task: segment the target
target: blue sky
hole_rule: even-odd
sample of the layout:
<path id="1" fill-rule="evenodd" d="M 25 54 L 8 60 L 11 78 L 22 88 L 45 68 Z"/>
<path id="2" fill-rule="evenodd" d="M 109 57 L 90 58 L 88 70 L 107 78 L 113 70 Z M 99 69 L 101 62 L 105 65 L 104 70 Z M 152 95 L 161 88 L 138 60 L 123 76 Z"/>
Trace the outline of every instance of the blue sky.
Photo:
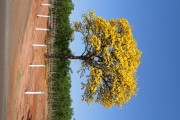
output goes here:
<path id="1" fill-rule="evenodd" d="M 98 104 L 94 103 L 89 106 L 85 103 L 81 102 L 81 96 L 83 92 L 80 88 L 81 88 L 80 82 L 87 80 L 84 78 L 80 79 L 80 75 L 76 72 L 80 66 L 80 61 L 72 61 L 71 66 L 73 70 L 72 79 L 72 91 L 71 93 L 73 101 L 72 106 L 74 109 L 74 117 L 77 120 L 174 120 L 180 120 L 180 60 L 180 12 L 180 1 L 176 0 L 105 0 L 72 0 L 75 5 L 74 10 L 70 16 L 71 22 L 76 21 L 82 21 L 81 14 L 86 13 L 90 9 L 94 10 L 97 15 L 101 16 L 106 19 L 115 18 L 126 18 L 134 28 L 133 30 L 134 36 L 138 43 L 138 48 L 143 52 L 141 61 L 143 61 L 139 68 L 137 73 L 138 77 L 138 83 L 139 91 L 137 96 L 132 98 L 130 102 L 121 109 L 116 106 L 112 107 L 112 109 L 107 109 Z M 75 34 L 75 39 L 70 46 L 74 54 L 80 55 L 84 49 L 82 42 L 80 38 L 80 34 Z"/>

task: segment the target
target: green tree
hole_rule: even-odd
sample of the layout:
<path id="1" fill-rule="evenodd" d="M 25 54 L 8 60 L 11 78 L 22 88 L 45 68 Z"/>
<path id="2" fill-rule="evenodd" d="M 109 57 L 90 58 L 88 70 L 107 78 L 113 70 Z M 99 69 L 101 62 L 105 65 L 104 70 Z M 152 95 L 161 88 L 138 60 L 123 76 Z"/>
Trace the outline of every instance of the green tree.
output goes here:
<path id="1" fill-rule="evenodd" d="M 83 22 L 74 22 L 74 32 L 80 32 L 83 36 L 82 40 L 84 41 L 85 49 L 81 56 L 76 56 L 72 54 L 47 54 L 46 57 L 49 58 L 58 58 L 73 59 L 77 59 L 81 60 L 82 67 L 81 70 L 83 75 L 87 69 L 91 72 L 87 76 L 87 83 L 82 83 L 82 89 L 85 89 L 84 93 L 82 96 L 82 100 L 87 102 L 88 104 L 94 101 L 108 108 L 114 105 L 117 105 L 121 107 L 125 103 L 126 103 L 130 100 L 132 96 L 136 94 L 138 90 L 137 85 L 137 79 L 136 75 L 137 69 L 140 64 L 141 52 L 137 47 L 137 43 L 133 36 L 132 32 L 132 28 L 127 20 L 123 18 L 117 19 L 111 19 L 108 21 L 99 16 L 97 16 L 94 12 L 90 10 L 87 14 L 82 14 Z"/>

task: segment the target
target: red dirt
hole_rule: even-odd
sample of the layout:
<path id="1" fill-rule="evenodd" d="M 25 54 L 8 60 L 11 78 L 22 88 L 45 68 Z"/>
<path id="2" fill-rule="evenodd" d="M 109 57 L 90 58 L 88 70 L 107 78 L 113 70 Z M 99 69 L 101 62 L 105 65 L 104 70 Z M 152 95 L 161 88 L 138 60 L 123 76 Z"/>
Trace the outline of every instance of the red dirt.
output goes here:
<path id="1" fill-rule="evenodd" d="M 31 120 L 46 120 L 47 106 L 47 86 L 45 76 L 45 68 L 30 68 L 28 64 L 45 64 L 44 55 L 46 52 L 46 47 L 32 47 L 32 44 L 39 43 L 45 44 L 45 37 L 47 33 L 46 31 L 37 31 L 33 28 L 38 27 L 47 28 L 47 18 L 41 18 L 37 17 L 37 14 L 41 14 L 48 15 L 48 6 L 41 6 L 40 4 L 44 3 L 48 3 L 48 0 L 13 0 L 11 6 L 14 8 L 11 8 L 12 19 L 10 25 L 10 31 L 11 31 L 10 35 L 11 40 L 10 47 L 10 55 L 9 60 L 10 66 L 10 81 L 8 99 L 8 103 L 7 120 L 27 120 L 31 118 Z M 41 91 L 46 93 L 43 95 L 25 95 L 24 91 Z"/>

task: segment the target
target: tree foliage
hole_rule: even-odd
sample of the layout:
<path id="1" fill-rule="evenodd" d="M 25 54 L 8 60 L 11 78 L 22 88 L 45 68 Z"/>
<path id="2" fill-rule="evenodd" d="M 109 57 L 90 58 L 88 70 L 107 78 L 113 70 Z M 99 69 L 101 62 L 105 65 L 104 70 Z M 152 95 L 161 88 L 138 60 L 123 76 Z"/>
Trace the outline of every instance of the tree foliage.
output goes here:
<path id="1" fill-rule="evenodd" d="M 82 61 L 82 67 L 90 69 L 90 73 L 88 77 L 88 81 L 86 84 L 82 84 L 85 89 L 83 96 L 83 100 L 89 103 L 94 101 L 101 103 L 105 107 L 110 107 L 117 104 L 121 107 L 123 103 L 127 103 L 130 99 L 132 95 L 136 95 L 137 89 L 136 71 L 140 63 L 141 51 L 137 49 L 135 40 L 132 33 L 132 29 L 130 25 L 126 19 L 122 18 L 116 20 L 112 19 L 107 21 L 101 17 L 95 15 L 94 11 L 89 11 L 88 14 L 83 14 L 83 18 L 84 18 L 83 22 L 75 22 L 75 31 L 82 33 L 85 46 L 85 50 L 82 56 L 86 56 L 86 59 Z"/>
<path id="2" fill-rule="evenodd" d="M 137 69 L 140 64 L 141 51 L 137 48 L 137 44 L 132 32 L 132 28 L 127 20 L 123 18 L 106 20 L 101 17 L 96 15 L 93 11 L 89 10 L 88 14 L 82 14 L 83 22 L 74 22 L 74 31 L 82 33 L 83 37 L 82 37 L 85 47 L 85 49 L 81 56 L 76 56 L 69 54 L 49 55 L 48 57 L 56 58 L 61 57 L 73 59 L 82 59 L 82 76 L 87 69 L 91 72 L 87 76 L 87 83 L 82 83 L 82 89 L 85 89 L 84 93 L 82 96 L 82 100 L 87 102 L 88 104 L 94 101 L 108 108 L 114 105 L 117 105 L 121 107 L 125 103 L 126 103 L 130 100 L 132 96 L 136 94 L 138 90 L 137 85 L 137 79 L 136 75 Z"/>

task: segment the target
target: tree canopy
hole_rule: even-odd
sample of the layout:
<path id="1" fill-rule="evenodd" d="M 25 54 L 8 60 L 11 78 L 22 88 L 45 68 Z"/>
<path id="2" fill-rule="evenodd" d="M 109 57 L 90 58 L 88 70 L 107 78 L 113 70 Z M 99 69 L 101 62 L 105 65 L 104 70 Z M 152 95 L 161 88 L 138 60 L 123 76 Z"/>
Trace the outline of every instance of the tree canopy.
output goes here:
<path id="1" fill-rule="evenodd" d="M 87 82 L 82 84 L 82 89 L 84 89 L 84 93 L 82 96 L 82 100 L 88 103 L 95 102 L 99 103 L 105 107 L 109 108 L 114 105 L 117 105 L 121 107 L 130 100 L 132 96 L 136 94 L 138 90 L 137 85 L 137 79 L 136 75 L 137 69 L 140 64 L 140 60 L 142 52 L 137 48 L 137 44 L 135 39 L 134 39 L 131 26 L 127 20 L 123 18 L 106 20 L 101 17 L 96 15 L 91 9 L 87 14 L 82 14 L 83 22 L 74 22 L 74 31 L 82 33 L 83 37 L 82 37 L 85 47 L 85 49 L 81 56 L 75 56 L 71 54 L 51 54 L 46 57 L 53 58 L 61 58 L 78 59 L 82 60 L 82 75 L 89 69 L 89 73 L 87 76 Z"/>

